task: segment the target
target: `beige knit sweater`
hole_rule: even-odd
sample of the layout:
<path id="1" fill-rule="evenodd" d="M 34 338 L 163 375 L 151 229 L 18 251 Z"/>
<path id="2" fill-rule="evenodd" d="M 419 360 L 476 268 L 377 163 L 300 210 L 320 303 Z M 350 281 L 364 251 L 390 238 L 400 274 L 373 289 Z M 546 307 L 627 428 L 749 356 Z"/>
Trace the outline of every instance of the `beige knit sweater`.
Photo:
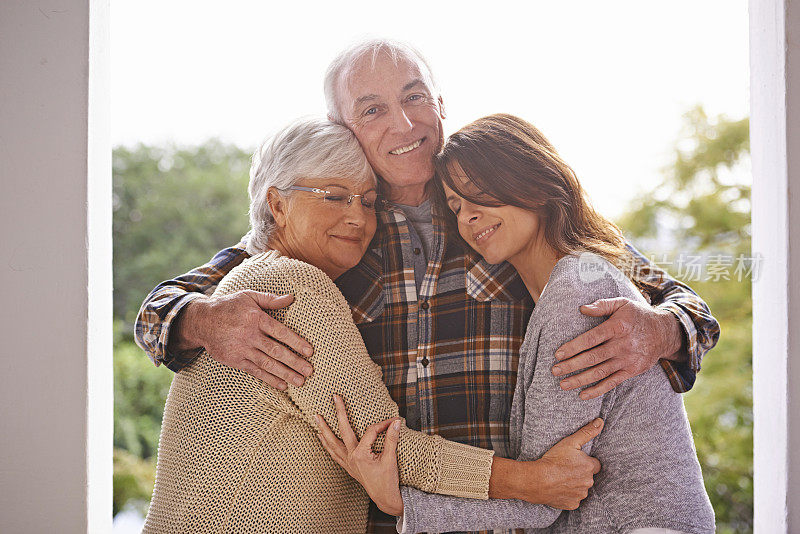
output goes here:
<path id="1" fill-rule="evenodd" d="M 225 277 L 214 294 L 222 295 L 245 289 L 295 296 L 292 306 L 270 313 L 314 345 L 314 373 L 301 388 L 290 385 L 284 393 L 243 372 L 217 363 L 206 352 L 174 377 L 166 403 L 160 439 L 155 489 L 143 532 L 263 533 L 282 532 L 358 533 L 366 530 L 368 498 L 363 488 L 332 460 L 319 442 L 313 416 L 320 413 L 340 437 L 332 394 L 337 393 L 344 397 L 352 424 L 359 439 L 369 425 L 398 415 L 398 409 L 385 388 L 380 367 L 370 359 L 342 294 L 320 269 L 271 251 L 249 258 Z M 413 431 L 402 425 L 398 450 L 400 483 L 429 492 L 486 499 L 493 452 Z"/>

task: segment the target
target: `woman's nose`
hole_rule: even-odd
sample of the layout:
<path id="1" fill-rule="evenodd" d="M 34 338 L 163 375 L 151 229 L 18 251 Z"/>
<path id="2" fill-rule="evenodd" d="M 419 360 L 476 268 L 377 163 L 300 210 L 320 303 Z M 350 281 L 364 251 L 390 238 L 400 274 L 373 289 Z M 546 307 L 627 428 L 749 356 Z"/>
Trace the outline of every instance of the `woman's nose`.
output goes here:
<path id="1" fill-rule="evenodd" d="M 370 210 L 362 205 L 359 197 L 357 197 L 352 199 L 349 205 L 345 208 L 346 220 L 347 223 L 355 226 L 360 226 L 365 224 L 367 217 L 370 216 Z"/>
<path id="2" fill-rule="evenodd" d="M 474 205 L 466 201 L 462 201 L 461 208 L 459 211 L 458 217 L 459 221 L 463 224 L 472 224 L 476 222 L 479 218 L 479 214 Z"/>

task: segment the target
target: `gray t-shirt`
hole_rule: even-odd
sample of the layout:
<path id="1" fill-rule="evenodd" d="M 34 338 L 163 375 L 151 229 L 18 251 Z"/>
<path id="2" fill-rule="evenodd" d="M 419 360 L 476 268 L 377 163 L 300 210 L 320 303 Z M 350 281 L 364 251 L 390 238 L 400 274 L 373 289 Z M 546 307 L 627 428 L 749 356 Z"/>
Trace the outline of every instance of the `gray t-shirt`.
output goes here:
<path id="1" fill-rule="evenodd" d="M 434 233 L 431 208 L 431 200 L 428 199 L 418 206 L 395 204 L 396 207 L 403 211 L 409 224 L 412 249 L 414 253 L 414 259 L 415 281 L 418 293 L 427 268 L 428 259 L 433 245 Z"/>
<path id="2" fill-rule="evenodd" d="M 575 511 L 563 511 L 518 500 L 472 500 L 425 493 L 409 487 L 401 488 L 405 509 L 401 532 L 437 532 L 499 528 L 523 528 L 558 533 L 627 532 L 638 528 L 655 527 L 690 533 L 713 533 L 715 528 L 713 509 L 706 493 L 681 395 L 673 391 L 662 368 L 657 365 L 641 375 L 628 380 L 600 398 L 586 401 L 578 399 L 578 390 L 564 391 L 558 386 L 561 378 L 552 375 L 551 368 L 556 362 L 554 354 L 559 346 L 600 323 L 603 319 L 583 316 L 578 307 L 599 299 L 621 296 L 645 303 L 640 293 L 614 266 L 594 256 L 607 272 L 598 279 L 596 270 L 581 270 L 582 260 L 575 256 L 566 256 L 557 263 L 531 317 L 520 353 L 517 382 L 513 398 L 510 421 L 510 448 L 513 458 L 525 461 L 537 459 L 559 441 L 598 416 L 605 420 L 604 430 L 583 450 L 599 459 L 602 467 L 588 496 Z"/>

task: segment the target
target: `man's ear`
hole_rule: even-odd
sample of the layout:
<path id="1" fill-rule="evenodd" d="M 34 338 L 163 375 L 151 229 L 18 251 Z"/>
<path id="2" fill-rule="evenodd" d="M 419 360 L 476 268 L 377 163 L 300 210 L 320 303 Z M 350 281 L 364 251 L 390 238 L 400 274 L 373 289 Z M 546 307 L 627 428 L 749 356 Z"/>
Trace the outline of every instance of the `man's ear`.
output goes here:
<path id="1" fill-rule="evenodd" d="M 286 227 L 286 222 L 288 215 L 287 211 L 288 205 L 288 199 L 279 193 L 275 187 L 269 187 L 267 194 L 267 202 L 276 224 L 280 228 Z"/>
<path id="2" fill-rule="evenodd" d="M 446 119 L 446 115 L 445 108 L 442 96 L 440 94 L 438 98 L 439 106 L 439 110 L 440 118 L 442 119 Z"/>

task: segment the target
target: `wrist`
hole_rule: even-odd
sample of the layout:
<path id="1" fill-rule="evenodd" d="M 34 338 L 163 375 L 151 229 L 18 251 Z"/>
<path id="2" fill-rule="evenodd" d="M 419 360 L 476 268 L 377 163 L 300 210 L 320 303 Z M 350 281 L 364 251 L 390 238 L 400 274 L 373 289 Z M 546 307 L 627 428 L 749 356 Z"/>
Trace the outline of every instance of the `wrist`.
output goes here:
<path id="1" fill-rule="evenodd" d="M 170 330 L 168 345 L 168 349 L 172 352 L 180 352 L 199 349 L 205 346 L 204 340 L 202 334 L 205 330 L 202 325 L 203 320 L 206 316 L 210 305 L 211 298 L 203 296 L 193 299 L 183 307 L 175 318 Z"/>
<path id="2" fill-rule="evenodd" d="M 665 338 L 665 349 L 661 358 L 676 362 L 687 361 L 687 350 L 686 335 L 682 326 L 677 316 L 669 310 L 658 310 L 661 315 L 664 326 L 663 330 Z"/>
<path id="3" fill-rule="evenodd" d="M 492 460 L 491 476 L 489 482 L 489 498 L 508 499 L 520 499 L 532 502 L 531 499 L 538 489 L 540 476 L 538 461 L 521 462 L 495 456 Z"/>

